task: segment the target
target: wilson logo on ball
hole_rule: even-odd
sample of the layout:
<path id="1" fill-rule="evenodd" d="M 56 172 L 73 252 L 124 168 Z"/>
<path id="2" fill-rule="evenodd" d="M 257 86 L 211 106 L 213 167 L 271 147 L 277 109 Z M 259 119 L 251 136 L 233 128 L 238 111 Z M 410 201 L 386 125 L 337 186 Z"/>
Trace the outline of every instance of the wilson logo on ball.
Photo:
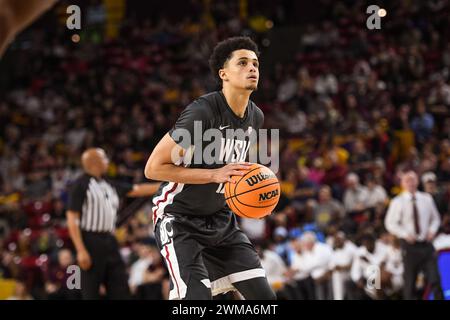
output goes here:
<path id="1" fill-rule="evenodd" d="M 257 173 L 259 174 L 254 175 L 249 178 L 245 180 L 249 186 L 252 186 L 258 183 L 271 178 L 275 177 L 275 175 L 269 174 Z"/>
<path id="2" fill-rule="evenodd" d="M 259 219 L 271 214 L 278 202 L 281 194 L 280 184 L 277 177 L 271 169 L 260 164 L 252 164 L 247 172 L 242 176 L 232 176 L 231 178 L 234 183 L 228 182 L 224 184 L 224 198 L 229 208 L 237 215 L 244 218 L 250 218 Z"/>
<path id="3" fill-rule="evenodd" d="M 262 201 L 271 199 L 279 195 L 278 189 L 272 191 L 260 194 L 259 195 L 259 201 Z"/>

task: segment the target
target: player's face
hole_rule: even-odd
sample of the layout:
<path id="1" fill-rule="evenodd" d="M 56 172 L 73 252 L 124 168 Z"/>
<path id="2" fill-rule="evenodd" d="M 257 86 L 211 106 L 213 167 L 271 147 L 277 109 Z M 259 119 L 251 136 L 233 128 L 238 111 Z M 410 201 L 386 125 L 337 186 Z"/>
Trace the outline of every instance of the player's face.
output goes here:
<path id="1" fill-rule="evenodd" d="M 225 64 L 223 70 L 222 68 L 220 74 L 223 81 L 228 83 L 230 86 L 234 87 L 253 91 L 257 89 L 259 78 L 259 64 L 258 59 L 254 51 L 244 49 L 240 49 L 233 52 L 231 57 Z"/>

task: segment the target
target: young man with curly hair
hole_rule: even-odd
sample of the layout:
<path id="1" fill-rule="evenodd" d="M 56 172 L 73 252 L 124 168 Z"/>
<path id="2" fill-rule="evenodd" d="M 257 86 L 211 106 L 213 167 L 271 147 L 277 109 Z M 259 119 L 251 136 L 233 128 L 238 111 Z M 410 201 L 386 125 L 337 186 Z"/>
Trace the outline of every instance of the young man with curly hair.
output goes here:
<path id="1" fill-rule="evenodd" d="M 268 283 L 257 253 L 248 238 L 238 227 L 236 217 L 226 205 L 223 193 L 223 184 L 231 181 L 231 176 L 242 175 L 248 170 L 250 163 L 245 162 L 251 142 L 234 137 L 230 138 L 226 131 L 241 130 L 245 132 L 257 132 L 262 127 L 264 116 L 261 110 L 250 100 L 250 96 L 257 88 L 259 77 L 258 47 L 249 37 L 234 37 L 220 42 L 214 49 L 209 61 L 212 72 L 221 86 L 221 90 L 201 96 L 186 107 L 171 130 L 163 137 L 150 156 L 146 165 L 145 174 L 147 178 L 164 181 L 153 201 L 153 220 L 155 228 L 155 234 L 160 251 L 164 258 L 171 277 L 170 299 L 212 299 L 212 296 L 232 290 L 238 290 L 245 299 L 276 299 L 275 295 Z M 211 163 L 205 160 L 195 161 L 197 155 L 202 155 L 208 143 L 204 138 L 199 142 L 195 134 L 200 123 L 201 133 L 211 129 L 220 135 L 218 161 Z M 179 140 L 183 132 L 194 138 Z"/>

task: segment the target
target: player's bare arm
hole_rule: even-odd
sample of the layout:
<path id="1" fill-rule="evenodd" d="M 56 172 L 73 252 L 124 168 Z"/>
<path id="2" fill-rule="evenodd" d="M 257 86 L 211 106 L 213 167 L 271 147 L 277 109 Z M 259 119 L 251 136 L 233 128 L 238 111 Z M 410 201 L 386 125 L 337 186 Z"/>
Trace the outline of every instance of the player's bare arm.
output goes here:
<path id="1" fill-rule="evenodd" d="M 13 40 L 17 33 L 21 31 L 30 24 L 38 17 L 54 5 L 57 0 L 0 0 L 0 57 L 6 49 L 9 43 Z"/>
<path id="2" fill-rule="evenodd" d="M 178 145 L 167 133 L 154 149 L 147 162 L 144 171 L 146 178 L 161 181 L 169 181 L 188 184 L 200 184 L 215 183 L 232 182 L 231 176 L 237 175 L 242 176 L 252 164 L 244 163 L 236 163 L 228 164 L 223 167 L 216 169 L 204 169 L 190 168 L 174 165 L 185 153 L 185 150 Z"/>

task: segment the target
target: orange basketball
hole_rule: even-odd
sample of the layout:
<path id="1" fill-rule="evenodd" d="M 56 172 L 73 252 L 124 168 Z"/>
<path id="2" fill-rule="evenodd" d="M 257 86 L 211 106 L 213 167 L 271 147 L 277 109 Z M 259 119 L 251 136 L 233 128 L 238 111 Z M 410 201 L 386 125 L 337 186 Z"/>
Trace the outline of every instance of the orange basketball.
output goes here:
<path id="1" fill-rule="evenodd" d="M 275 174 L 268 168 L 259 164 L 253 164 L 244 176 L 233 176 L 232 180 L 237 182 L 235 184 L 231 183 L 225 183 L 224 193 L 226 202 L 230 209 L 236 214 L 242 217 L 251 218 L 261 218 L 270 214 L 277 204 L 280 196 L 280 184 Z"/>

